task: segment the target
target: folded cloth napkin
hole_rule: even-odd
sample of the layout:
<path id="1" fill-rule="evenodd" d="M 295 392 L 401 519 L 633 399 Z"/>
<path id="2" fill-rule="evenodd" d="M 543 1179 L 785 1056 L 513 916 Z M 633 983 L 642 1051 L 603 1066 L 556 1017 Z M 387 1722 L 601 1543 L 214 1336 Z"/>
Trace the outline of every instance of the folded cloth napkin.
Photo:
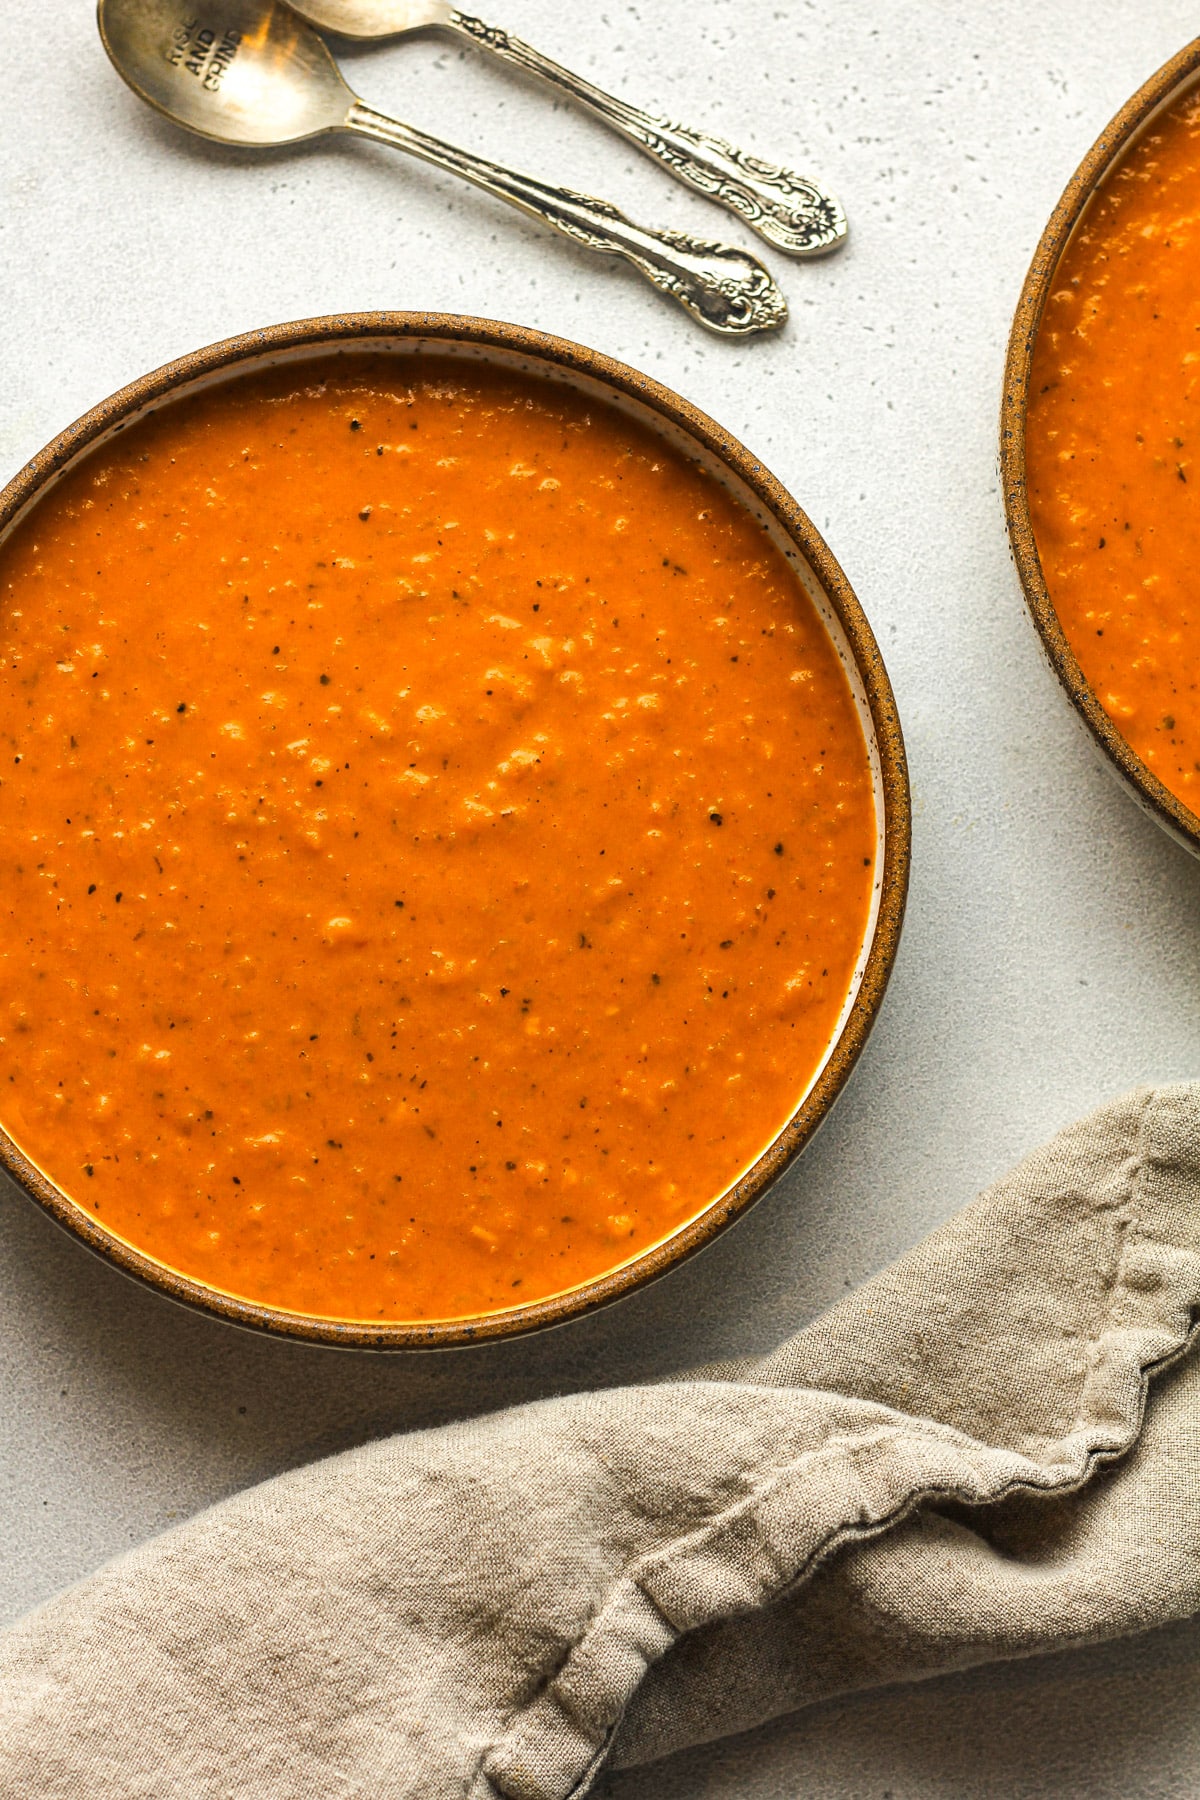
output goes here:
<path id="1" fill-rule="evenodd" d="M 585 1791 L 603 1763 L 637 1764 L 839 1692 L 1146 1628 L 1200 1609 L 1200 1358 L 1182 1361 L 1200 1317 L 1200 1084 L 1137 1091 L 1062 1134 L 894 1266 L 765 1359 L 656 1385 L 552 1399 L 482 1419 L 378 1442 L 255 1487 L 117 1561 L 18 1624 L 0 1643 L 0 1791 L 5 1797 L 368 1800 L 556 1800 Z"/>

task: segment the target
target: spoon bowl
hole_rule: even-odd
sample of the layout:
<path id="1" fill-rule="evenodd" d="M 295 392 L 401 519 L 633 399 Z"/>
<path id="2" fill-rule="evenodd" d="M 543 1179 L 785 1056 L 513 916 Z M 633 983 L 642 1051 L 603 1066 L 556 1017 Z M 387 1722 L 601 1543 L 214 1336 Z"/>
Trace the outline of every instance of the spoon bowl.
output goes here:
<path id="1" fill-rule="evenodd" d="M 249 147 L 283 146 L 344 128 L 354 99 L 323 39 L 302 20 L 282 6 L 264 6 L 260 0 L 226 0 L 219 25 L 209 25 L 186 8 L 150 3 L 146 0 L 98 0 L 98 23 L 102 41 L 113 64 L 139 96 L 171 120 L 212 140 Z"/>
<path id="2" fill-rule="evenodd" d="M 349 39 L 364 41 L 405 35 L 426 29 L 453 28 L 457 10 L 446 0 L 303 0 L 296 10 L 320 28 Z"/>

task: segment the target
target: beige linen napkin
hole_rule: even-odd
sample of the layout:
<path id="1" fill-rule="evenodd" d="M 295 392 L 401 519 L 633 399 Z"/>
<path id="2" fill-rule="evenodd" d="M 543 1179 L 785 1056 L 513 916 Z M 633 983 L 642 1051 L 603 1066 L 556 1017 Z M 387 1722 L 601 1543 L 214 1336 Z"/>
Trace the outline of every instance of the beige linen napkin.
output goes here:
<path id="1" fill-rule="evenodd" d="M 165 1534 L 42 1608 L 0 1639 L 0 1791 L 5 1797 L 362 1800 L 554 1800 L 584 1792 L 603 1761 L 639 1763 L 841 1691 L 1132 1631 L 1200 1610 L 1200 1358 L 1145 1386 L 1187 1349 L 1200 1309 L 1200 1085 L 1137 1091 L 1064 1133 L 898 1263 L 765 1360 L 657 1385 L 555 1399 L 463 1424 L 384 1440 L 266 1483 Z"/>

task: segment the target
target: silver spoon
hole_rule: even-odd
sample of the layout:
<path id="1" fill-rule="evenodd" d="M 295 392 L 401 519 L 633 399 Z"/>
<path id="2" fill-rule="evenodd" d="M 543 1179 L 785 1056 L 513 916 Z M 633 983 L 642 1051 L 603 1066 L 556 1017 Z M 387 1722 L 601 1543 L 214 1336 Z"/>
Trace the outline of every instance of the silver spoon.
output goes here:
<path id="1" fill-rule="evenodd" d="M 295 10 L 319 27 L 352 39 L 375 39 L 436 27 L 463 35 L 526 72 L 538 76 L 583 105 L 649 155 L 666 165 L 679 179 L 730 210 L 775 247 L 795 256 L 813 256 L 833 249 L 847 236 L 846 220 L 838 201 L 804 176 L 749 155 L 725 141 L 643 111 L 611 95 L 547 57 L 513 35 L 457 10 L 446 0 L 288 0 Z"/>
<path id="2" fill-rule="evenodd" d="M 98 23 L 105 48 L 119 73 L 140 97 L 180 125 L 218 141 L 249 146 L 284 145 L 343 129 L 376 139 L 459 175 L 593 250 L 624 257 L 712 331 L 737 337 L 780 327 L 787 317 L 786 301 L 766 269 L 746 252 L 672 231 L 657 233 L 638 226 L 608 202 L 549 185 L 490 162 L 369 109 L 350 90 L 320 36 L 288 8 L 271 0 L 223 0 L 219 11 L 207 12 L 208 0 L 98 0 Z"/>

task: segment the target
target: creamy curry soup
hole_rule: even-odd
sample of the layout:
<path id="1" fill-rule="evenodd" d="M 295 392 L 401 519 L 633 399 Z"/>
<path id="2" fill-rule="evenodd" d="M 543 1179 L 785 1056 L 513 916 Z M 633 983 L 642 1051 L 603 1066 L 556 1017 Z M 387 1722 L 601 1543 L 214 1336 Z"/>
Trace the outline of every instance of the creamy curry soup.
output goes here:
<path id="1" fill-rule="evenodd" d="M 1032 369 L 1026 439 L 1029 506 L 1045 580 L 1058 617 L 1085 676 L 1117 728 L 1168 789 L 1193 810 L 1200 811 L 1200 327 L 1200 101 L 1193 93 L 1166 112 L 1109 175 L 1061 259 L 1039 333 Z"/>
<path id="2" fill-rule="evenodd" d="M 354 354 L 243 377 L 160 409 L 91 454 L 37 504 L 0 551 L 0 1123 L 56 1184 L 111 1231 L 163 1264 L 223 1291 L 288 1310 L 358 1320 L 424 1320 L 492 1312 L 565 1290 L 631 1259 L 709 1206 L 780 1132 L 828 1050 L 861 952 L 874 876 L 875 826 L 867 751 L 846 676 L 817 613 L 785 558 L 721 484 L 647 428 L 560 385 L 450 360 Z"/>

